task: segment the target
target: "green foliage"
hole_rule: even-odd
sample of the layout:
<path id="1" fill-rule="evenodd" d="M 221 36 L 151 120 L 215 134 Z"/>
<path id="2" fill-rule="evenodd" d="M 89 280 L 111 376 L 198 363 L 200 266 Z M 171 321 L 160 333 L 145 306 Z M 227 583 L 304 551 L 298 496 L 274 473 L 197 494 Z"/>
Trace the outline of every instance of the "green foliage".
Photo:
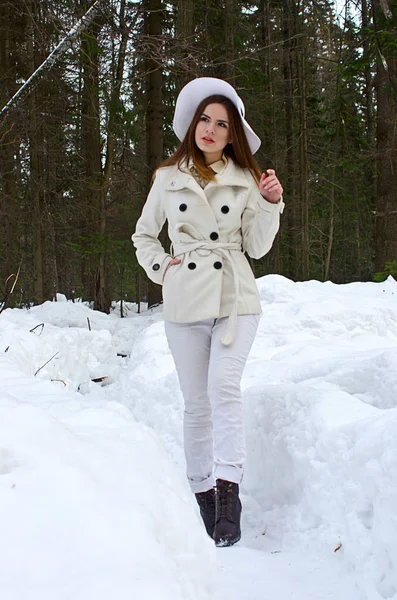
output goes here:
<path id="1" fill-rule="evenodd" d="M 377 3 L 377 28 L 368 4 L 368 22 L 365 27 L 351 17 L 344 24 L 336 18 L 334 4 L 329 0 L 307 2 L 196 0 L 191 2 L 191 28 L 185 39 L 178 28 L 178 15 L 183 2 L 164 3 L 160 51 L 156 39 L 149 40 L 144 26 L 146 13 L 135 0 L 127 0 L 127 18 L 129 33 L 120 97 L 112 98 L 122 29 L 116 1 L 98 20 L 98 49 L 89 47 L 92 54 L 99 52 L 99 89 L 95 89 L 99 104 L 101 145 L 92 135 L 83 111 L 87 110 L 82 93 L 84 40 L 92 45 L 94 40 L 81 35 L 35 90 L 36 109 L 25 102 L 11 124 L 12 139 L 0 144 L 0 229 L 16 242 L 12 250 L 5 236 L 0 236 L 0 281 L 10 275 L 5 260 L 19 252 L 24 255 L 26 300 L 32 301 L 34 275 L 32 241 L 33 205 L 31 201 L 34 180 L 30 160 L 30 119 L 36 110 L 39 156 L 38 188 L 42 191 L 43 272 L 48 282 L 49 298 L 54 288 L 70 295 L 72 289 L 87 299 L 92 299 L 93 275 L 99 263 L 105 260 L 110 297 L 127 293 L 130 300 L 135 299 L 135 287 L 146 294 L 146 277 L 137 264 L 130 238 L 148 190 L 147 143 L 146 120 L 148 105 L 148 57 L 153 56 L 163 75 L 164 155 L 170 154 L 178 143 L 171 126 L 177 93 L 186 80 L 203 75 L 223 77 L 235 85 L 245 104 L 248 121 L 263 141 L 256 157 L 263 168 L 274 166 L 285 189 L 286 204 L 279 247 L 255 265 L 258 277 L 270 271 L 301 279 L 303 230 L 308 220 L 307 248 L 310 277 L 323 278 L 330 248 L 331 256 L 328 277 L 340 283 L 357 279 L 373 279 L 376 136 L 377 105 L 375 72 L 380 49 L 387 59 L 396 55 L 396 1 L 389 2 L 394 18 L 388 21 Z M 8 50 L 0 54 L 0 72 L 4 74 L 3 103 L 30 73 L 27 49 L 29 14 L 23 2 L 19 11 L 11 10 L 12 2 L 0 7 L 0 24 Z M 36 60 L 41 62 L 63 34 L 60 23 L 70 28 L 85 4 L 61 0 L 45 3 L 33 0 L 36 13 L 33 41 Z M 96 225 L 94 193 L 104 176 L 109 118 L 113 157 L 109 192 L 106 199 L 106 234 L 92 233 Z M 86 147 L 100 147 L 101 155 L 95 165 L 88 165 Z M 396 276 L 396 263 L 388 263 L 378 277 Z M 303 127 L 307 128 L 307 147 L 303 157 L 301 144 Z M 307 195 L 302 191 L 308 172 Z"/>
<path id="2" fill-rule="evenodd" d="M 111 234 L 104 234 L 96 233 L 96 234 L 79 237 L 77 242 L 67 242 L 66 245 L 74 252 L 84 259 L 92 257 L 98 259 L 105 254 L 108 264 L 115 265 L 119 267 L 127 267 L 136 265 L 134 252 L 133 254 L 130 240 L 118 240 Z"/>
<path id="3" fill-rule="evenodd" d="M 384 281 L 387 277 L 391 275 L 393 278 L 397 280 L 397 261 L 393 261 L 391 262 L 386 262 L 384 269 L 381 272 L 375 273 L 374 277 L 374 281 L 379 282 L 380 282 Z"/>

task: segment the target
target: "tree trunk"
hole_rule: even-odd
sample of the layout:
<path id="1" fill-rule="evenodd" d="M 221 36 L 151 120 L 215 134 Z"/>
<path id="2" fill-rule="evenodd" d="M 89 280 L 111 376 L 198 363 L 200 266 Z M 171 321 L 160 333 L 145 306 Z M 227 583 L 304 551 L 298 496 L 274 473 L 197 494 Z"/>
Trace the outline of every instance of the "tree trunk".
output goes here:
<path id="1" fill-rule="evenodd" d="M 236 0 L 225 0 L 224 15 L 224 46 L 225 50 L 224 57 L 225 61 L 224 72 L 225 79 L 232 85 L 235 85 L 234 76 L 235 73 L 234 60 L 235 53 L 234 48 L 235 24 L 236 18 L 235 14 L 236 8 Z"/>
<path id="2" fill-rule="evenodd" d="M 109 312 L 110 302 L 108 295 L 106 278 L 104 238 L 106 224 L 104 198 L 102 182 L 99 88 L 99 56 L 98 37 L 100 29 L 99 19 L 95 19 L 82 35 L 81 56 L 83 75 L 82 110 L 82 152 L 85 171 L 84 192 L 88 223 L 85 232 L 88 239 L 88 249 L 90 257 L 87 275 L 91 278 L 92 287 L 90 295 L 94 303 L 94 308 L 103 312 Z M 81 5 L 84 13 L 88 8 L 88 0 L 81 0 Z"/>
<path id="3" fill-rule="evenodd" d="M 378 28 L 385 23 L 384 28 L 394 33 L 394 40 L 397 35 L 397 15 L 395 6 L 393 17 L 387 22 L 385 18 L 382 7 L 376 2 L 375 23 L 379 55 L 377 65 L 376 85 L 377 99 L 377 144 L 376 177 L 377 203 L 375 240 L 375 271 L 382 271 L 387 262 L 397 261 L 397 92 L 397 54 L 393 43 L 387 44 Z"/>
<path id="4" fill-rule="evenodd" d="M 164 7 L 161 0 L 146 0 L 147 4 L 146 21 L 146 32 L 147 38 L 150 42 L 149 46 L 149 54 L 147 58 L 146 95 L 147 108 L 146 115 L 146 175 L 147 189 L 149 189 L 153 173 L 163 159 L 164 145 L 163 118 L 164 118 L 163 99 L 162 34 L 164 12 Z M 148 303 L 149 307 L 162 301 L 161 287 L 150 281 L 148 292 Z M 163 245 L 167 245 L 167 237 L 164 231 L 159 237 Z"/>
<path id="5" fill-rule="evenodd" d="M 324 279 L 326 282 L 329 278 L 333 241 L 334 239 L 334 230 L 335 198 L 335 172 L 336 168 L 335 165 L 332 165 L 331 172 L 330 209 L 328 236 L 327 252 L 324 271 Z"/>
<path id="6" fill-rule="evenodd" d="M 42 144 L 42 128 L 37 121 L 37 108 L 36 97 L 38 93 L 37 90 L 33 90 L 29 96 L 28 100 L 29 110 L 29 143 L 30 165 L 30 194 L 32 214 L 32 247 L 33 269 L 33 293 L 35 302 L 39 304 L 43 302 L 44 298 L 43 263 L 43 240 L 42 219 L 44 203 L 44 184 L 42 174 L 42 153 L 43 149 Z M 36 67 L 34 56 L 34 23 L 37 7 L 34 0 L 29 0 L 27 15 L 28 13 L 27 62 L 29 73 L 33 73 Z"/>
<path id="7" fill-rule="evenodd" d="M 289 207 L 284 218 L 284 228 L 288 233 L 288 245 L 286 251 L 286 275 L 291 278 L 297 277 L 300 261 L 298 257 L 300 219 L 299 218 L 297 190 L 296 182 L 298 178 L 294 175 L 296 171 L 296 162 L 294 124 L 294 82 L 295 78 L 294 71 L 294 55 L 296 51 L 296 39 L 295 35 L 296 25 L 295 4 L 288 0 L 283 0 L 283 74 L 284 86 L 285 136 L 286 155 L 285 160 L 285 179 L 284 186 L 288 191 Z"/>
<path id="8" fill-rule="evenodd" d="M 303 279 L 309 279 L 309 260 L 310 256 L 309 239 L 309 190 L 308 181 L 309 177 L 308 154 L 307 112 L 306 99 L 306 84 L 305 80 L 306 74 L 306 61 L 305 42 L 302 40 L 302 47 L 299 55 L 297 59 L 298 85 L 300 112 L 300 143 L 299 147 L 300 153 L 300 191 L 302 231 L 301 244 L 302 268 L 301 275 Z"/>
<path id="9" fill-rule="evenodd" d="M 363 49 L 363 58 L 365 59 L 364 66 L 365 84 L 364 89 L 366 108 L 367 134 L 367 139 L 370 146 L 373 142 L 375 133 L 374 120 L 374 112 L 372 87 L 373 83 L 372 79 L 371 58 L 371 52 L 370 41 L 366 32 L 363 37 L 363 41 L 362 45 Z M 367 32 L 369 28 L 368 5 L 368 0 L 361 0 L 361 5 L 362 27 L 363 31 Z"/>
<path id="10" fill-rule="evenodd" d="M 9 119 L 0 129 L 0 266 L 0 280 L 4 281 L 11 273 L 15 272 L 17 264 L 16 235 L 16 218 L 17 188 L 18 190 L 14 155 L 18 152 L 18 135 L 15 131 L 15 123 Z M 13 11 L 10 3 L 1 3 L 0 8 L 0 22 L 9 23 L 9 27 L 4 27 L 0 39 L 0 73 L 2 73 L 2 86 L 0 90 L 0 105 L 5 105 L 15 92 L 16 84 L 15 72 L 11 60 L 14 51 L 13 28 Z"/>
<path id="11" fill-rule="evenodd" d="M 177 16 L 176 31 L 180 53 L 179 68 L 177 72 L 177 84 L 178 92 L 192 79 L 192 75 L 196 69 L 195 59 L 193 59 L 194 45 L 193 35 L 194 35 L 194 0 L 177 0 Z"/>
<path id="12" fill-rule="evenodd" d="M 263 168 L 280 168 L 281 164 L 279 163 L 277 150 L 279 143 L 279 135 L 276 129 L 277 120 L 276 115 L 276 106 L 277 100 L 275 90 L 275 83 L 274 78 L 278 68 L 277 57 L 274 56 L 272 16 L 273 8 L 271 0 L 260 0 L 259 4 L 261 43 L 263 49 L 261 53 L 261 66 L 264 78 L 263 89 L 261 95 L 262 99 L 261 106 L 261 113 L 266 112 L 261 117 L 261 122 L 265 124 L 261 132 L 261 137 L 263 142 L 262 149 L 264 156 Z M 282 253 L 280 245 L 281 233 L 285 224 L 282 219 L 280 233 L 276 238 L 269 256 L 264 259 L 268 273 L 270 267 L 271 272 L 282 272 Z"/>
<path id="13" fill-rule="evenodd" d="M 205 28 L 207 44 L 207 56 L 209 71 L 208 75 L 214 77 L 223 79 L 227 79 L 228 73 L 230 74 L 230 67 L 227 66 L 230 55 L 230 49 L 226 48 L 226 38 L 231 34 L 226 32 L 226 22 L 230 23 L 231 19 L 231 2 L 226 0 L 226 5 L 223 0 L 207 0 L 206 5 L 205 17 L 206 21 Z"/>
<path id="14" fill-rule="evenodd" d="M 125 21 L 125 8 L 126 0 L 121 0 L 119 18 L 121 37 L 116 66 L 109 106 L 109 114 L 107 128 L 106 156 L 102 183 L 100 193 L 99 229 L 102 239 L 105 239 L 106 233 L 106 227 L 107 205 L 114 162 L 114 157 L 116 138 L 116 129 L 119 122 L 120 98 L 120 94 L 123 77 L 128 37 L 129 31 Z M 98 275 L 99 287 L 97 295 L 97 304 L 103 312 L 108 312 L 111 302 L 108 286 L 107 265 L 107 255 L 104 250 L 99 256 Z"/>

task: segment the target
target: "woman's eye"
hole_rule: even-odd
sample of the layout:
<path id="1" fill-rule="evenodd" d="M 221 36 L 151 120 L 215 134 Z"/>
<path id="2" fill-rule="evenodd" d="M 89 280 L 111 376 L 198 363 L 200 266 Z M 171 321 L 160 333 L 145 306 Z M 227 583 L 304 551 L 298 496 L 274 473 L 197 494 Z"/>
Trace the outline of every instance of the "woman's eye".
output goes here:
<path id="1" fill-rule="evenodd" d="M 203 116 L 201 116 L 200 119 L 202 121 L 208 122 L 209 120 L 207 117 Z"/>
<path id="2" fill-rule="evenodd" d="M 223 122 L 221 122 L 218 124 L 222 127 L 227 128 L 227 124 Z"/>

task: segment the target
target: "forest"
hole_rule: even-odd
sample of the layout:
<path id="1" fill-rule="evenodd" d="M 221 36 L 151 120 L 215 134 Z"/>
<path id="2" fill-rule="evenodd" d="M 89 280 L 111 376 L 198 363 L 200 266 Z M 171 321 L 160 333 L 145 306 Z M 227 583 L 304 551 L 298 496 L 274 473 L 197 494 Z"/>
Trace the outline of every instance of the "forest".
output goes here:
<path id="1" fill-rule="evenodd" d="M 65 42 L 65 50 L 0 120 L 0 306 L 29 306 L 53 299 L 57 293 L 90 302 L 95 309 L 108 313 L 113 301 L 159 303 L 162 290 L 150 282 L 136 260 L 131 237 L 148 192 L 154 170 L 178 145 L 172 129 L 173 107 L 182 85 L 199 76 L 215 76 L 232 83 L 245 103 L 248 121 L 263 141 L 256 157 L 262 169 L 274 168 L 284 187 L 285 208 L 281 228 L 270 254 L 251 263 L 257 277 L 274 272 L 296 281 L 314 279 L 342 283 L 380 279 L 397 272 L 397 0 L 359 0 L 333 3 L 327 0 L 171 0 L 105 0 L 79 34 Z M 91 0 L 0 0 L 0 111 L 95 2 Z M 161 232 L 161 240 L 167 248 L 167 233 Z"/>

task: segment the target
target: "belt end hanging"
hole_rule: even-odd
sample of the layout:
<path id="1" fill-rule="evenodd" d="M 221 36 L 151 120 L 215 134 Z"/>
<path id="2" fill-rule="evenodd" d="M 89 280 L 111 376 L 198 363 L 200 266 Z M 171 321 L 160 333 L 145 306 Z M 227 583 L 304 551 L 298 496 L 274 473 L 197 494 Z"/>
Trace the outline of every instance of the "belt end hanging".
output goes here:
<path id="1" fill-rule="evenodd" d="M 237 315 L 235 311 L 233 311 L 228 318 L 225 334 L 221 337 L 221 344 L 225 346 L 230 346 L 234 342 L 236 334 L 237 324 Z"/>

